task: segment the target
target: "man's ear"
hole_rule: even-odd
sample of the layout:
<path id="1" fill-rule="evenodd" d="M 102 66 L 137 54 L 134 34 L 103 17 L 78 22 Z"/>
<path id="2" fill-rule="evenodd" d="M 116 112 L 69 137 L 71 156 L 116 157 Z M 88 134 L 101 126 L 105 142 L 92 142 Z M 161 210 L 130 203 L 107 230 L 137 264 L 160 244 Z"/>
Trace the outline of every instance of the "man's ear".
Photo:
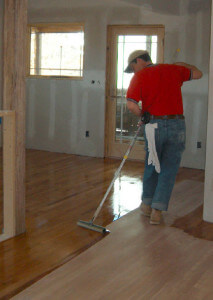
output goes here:
<path id="1" fill-rule="evenodd" d="M 140 58 L 136 58 L 136 63 L 140 62 L 141 59 Z"/>
<path id="2" fill-rule="evenodd" d="M 138 57 L 140 65 L 145 66 L 146 64 L 146 63 L 143 59 L 139 58 Z"/>

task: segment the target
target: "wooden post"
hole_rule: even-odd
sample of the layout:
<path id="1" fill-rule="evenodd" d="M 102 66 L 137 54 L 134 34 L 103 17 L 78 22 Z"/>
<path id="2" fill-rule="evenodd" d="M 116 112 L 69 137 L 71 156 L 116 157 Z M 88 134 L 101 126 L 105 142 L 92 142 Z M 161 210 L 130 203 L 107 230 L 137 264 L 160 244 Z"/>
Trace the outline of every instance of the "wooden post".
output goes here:
<path id="1" fill-rule="evenodd" d="M 3 64 L 4 62 L 3 71 L 3 110 L 15 110 L 16 114 L 15 125 L 16 130 L 15 135 L 15 150 L 16 154 L 15 161 L 15 231 L 16 235 L 23 233 L 25 230 L 25 96 L 25 90 L 26 58 L 27 24 L 27 0 L 4 0 L 4 37 Z"/>
<path id="2" fill-rule="evenodd" d="M 15 111 L 0 111 L 0 117 L 4 120 L 2 121 L 3 125 L 3 234 L 0 234 L 0 242 L 12 237 L 16 235 L 15 212 L 15 153 Z"/>

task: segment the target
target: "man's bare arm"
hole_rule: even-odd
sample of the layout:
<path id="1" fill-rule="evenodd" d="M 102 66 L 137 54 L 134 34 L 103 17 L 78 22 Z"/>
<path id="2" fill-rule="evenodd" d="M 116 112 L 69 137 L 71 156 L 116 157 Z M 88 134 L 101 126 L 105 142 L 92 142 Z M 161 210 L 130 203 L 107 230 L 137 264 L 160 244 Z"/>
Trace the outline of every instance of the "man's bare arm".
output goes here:
<path id="1" fill-rule="evenodd" d="M 192 72 L 192 79 L 200 79 L 203 75 L 202 71 L 199 70 L 196 66 L 192 65 L 182 62 L 177 62 L 173 64 L 183 66 L 191 70 Z"/>
<path id="2" fill-rule="evenodd" d="M 138 104 L 135 103 L 131 101 L 127 100 L 127 108 L 134 114 L 139 117 L 141 117 L 141 111 L 138 105 Z"/>

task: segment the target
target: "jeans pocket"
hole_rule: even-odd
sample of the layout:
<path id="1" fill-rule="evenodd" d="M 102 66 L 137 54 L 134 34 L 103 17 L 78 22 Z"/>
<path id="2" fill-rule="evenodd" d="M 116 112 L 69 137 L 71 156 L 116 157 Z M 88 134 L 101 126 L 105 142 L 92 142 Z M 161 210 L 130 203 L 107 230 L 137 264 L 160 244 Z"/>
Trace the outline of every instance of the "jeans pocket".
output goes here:
<path id="1" fill-rule="evenodd" d="M 174 154 L 175 152 L 177 157 L 181 155 L 185 149 L 186 132 L 185 127 L 185 122 L 181 120 L 175 120 L 172 124 L 172 125 L 169 129 L 169 141 L 170 145 L 174 145 L 172 147 L 174 150 Z"/>
<path id="2" fill-rule="evenodd" d="M 181 149 L 179 150 L 183 152 L 185 149 L 185 143 L 186 137 L 185 130 L 180 130 L 182 131 L 179 131 L 177 138 L 179 139 L 177 140 L 178 148 Z"/>

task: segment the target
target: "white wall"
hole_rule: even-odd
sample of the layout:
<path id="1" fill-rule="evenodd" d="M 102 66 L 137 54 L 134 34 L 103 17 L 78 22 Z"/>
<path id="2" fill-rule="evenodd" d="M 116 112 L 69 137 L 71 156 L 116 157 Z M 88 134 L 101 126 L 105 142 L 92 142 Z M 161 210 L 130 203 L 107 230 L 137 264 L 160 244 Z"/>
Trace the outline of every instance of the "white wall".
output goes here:
<path id="1" fill-rule="evenodd" d="M 68 13 L 68 16 L 59 13 L 57 17 L 45 17 L 37 19 L 35 21 L 74 22 L 85 22 L 85 51 L 84 80 L 28 79 L 27 84 L 27 147 L 40 149 L 101 157 L 104 152 L 104 127 L 105 105 L 105 67 L 106 29 L 102 22 L 102 18 L 88 12 L 87 8 L 80 11 L 76 10 Z M 90 131 L 90 137 L 86 139 L 85 134 L 86 129 Z M 95 84 L 90 83 L 95 80 Z M 96 84 L 99 79 L 100 84 Z"/>
<path id="2" fill-rule="evenodd" d="M 212 84 L 213 80 L 213 8 L 212 6 L 211 28 L 211 38 L 210 59 L 210 66 L 209 87 L 208 115 L 207 130 L 207 147 L 206 158 L 205 179 L 205 183 L 204 202 L 204 206 L 203 217 L 205 221 L 208 221 L 213 223 L 213 154 L 213 140 L 212 136 L 213 130 L 213 88 Z"/>
<path id="3" fill-rule="evenodd" d="M 185 83 L 183 89 L 184 105 L 187 127 L 187 147 L 183 156 L 182 165 L 195 168 L 204 168 L 205 162 L 206 129 L 208 88 L 209 43 L 210 29 L 210 0 L 205 0 L 205 5 L 198 7 L 190 4 L 195 0 L 188 0 L 180 1 L 180 6 L 176 16 L 172 10 L 170 0 L 160 1 L 164 4 L 161 8 L 148 5 L 140 6 L 137 1 L 125 1 L 125 5 L 120 5 L 112 6 L 108 5 L 104 7 L 86 7 L 72 8 L 72 1 L 68 1 L 69 5 L 56 9 L 50 7 L 46 10 L 33 7 L 29 10 L 29 22 L 85 22 L 85 71 L 83 80 L 27 79 L 27 147 L 32 148 L 103 157 L 104 153 L 105 84 L 106 38 L 106 30 L 107 24 L 164 24 L 166 29 L 165 44 L 165 62 L 182 61 L 196 65 L 203 71 L 204 76 L 200 81 Z M 202 149 L 196 149 L 197 141 L 202 141 Z M 85 130 L 90 130 L 90 138 L 85 137 Z M 99 80 L 101 84 L 91 84 L 92 80 Z M 175 52 L 177 48 L 181 49 L 180 53 Z M 167 5 L 170 9 L 166 12 Z M 82 0 L 78 0 L 79 6 Z"/>

